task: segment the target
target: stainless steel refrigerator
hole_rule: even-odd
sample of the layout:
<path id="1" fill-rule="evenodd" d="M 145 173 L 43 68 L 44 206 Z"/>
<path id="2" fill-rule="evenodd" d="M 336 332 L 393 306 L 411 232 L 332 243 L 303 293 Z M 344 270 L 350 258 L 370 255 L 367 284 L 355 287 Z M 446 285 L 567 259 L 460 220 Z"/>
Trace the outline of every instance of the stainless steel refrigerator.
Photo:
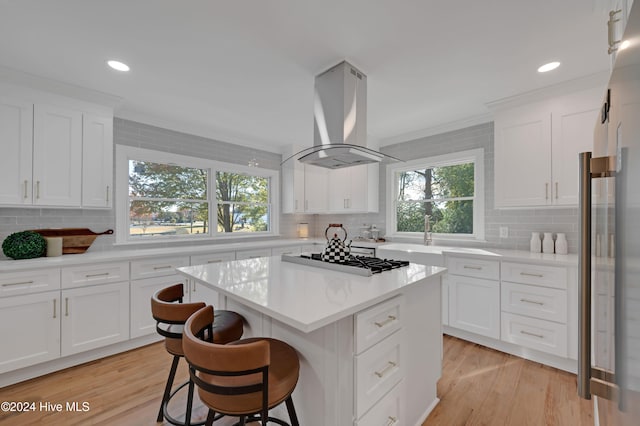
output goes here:
<path id="1" fill-rule="evenodd" d="M 594 421 L 596 425 L 640 425 L 640 2 L 636 2 L 630 13 L 623 39 L 629 41 L 629 47 L 618 53 L 595 132 L 593 151 L 580 154 L 580 203 L 579 328 L 578 392 L 581 397 L 594 400 Z"/>

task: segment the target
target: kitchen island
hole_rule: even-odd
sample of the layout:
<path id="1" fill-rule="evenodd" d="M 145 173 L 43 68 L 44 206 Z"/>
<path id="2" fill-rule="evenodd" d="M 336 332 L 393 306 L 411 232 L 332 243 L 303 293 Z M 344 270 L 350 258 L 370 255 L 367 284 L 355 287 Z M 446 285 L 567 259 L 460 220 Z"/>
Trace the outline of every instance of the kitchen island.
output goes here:
<path id="1" fill-rule="evenodd" d="M 301 425 L 359 425 L 374 424 L 419 425 L 437 403 L 436 385 L 441 373 L 442 342 L 441 325 L 441 278 L 444 268 L 414 264 L 367 277 L 310 266 L 284 262 L 278 256 L 274 256 L 178 268 L 178 273 L 219 293 L 217 308 L 235 310 L 246 318 L 244 337 L 265 336 L 280 339 L 292 345 L 299 353 L 301 366 L 300 379 L 293 396 Z M 276 415 L 288 418 L 285 410 L 278 406 Z"/>

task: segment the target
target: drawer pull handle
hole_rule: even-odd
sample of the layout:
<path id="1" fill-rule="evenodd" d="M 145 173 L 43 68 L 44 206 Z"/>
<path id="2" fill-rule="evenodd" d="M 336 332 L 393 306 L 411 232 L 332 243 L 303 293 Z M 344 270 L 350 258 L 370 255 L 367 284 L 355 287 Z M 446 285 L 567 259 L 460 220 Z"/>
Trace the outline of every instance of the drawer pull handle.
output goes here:
<path id="1" fill-rule="evenodd" d="M 157 270 L 168 269 L 172 267 L 171 265 L 167 265 L 163 266 L 156 266 L 152 268 L 155 270 Z"/>
<path id="2" fill-rule="evenodd" d="M 522 276 L 526 276 L 539 278 L 543 278 L 544 276 L 543 274 L 539 274 L 523 272 L 520 272 L 521 277 Z"/>
<path id="3" fill-rule="evenodd" d="M 533 304 L 536 304 L 542 306 L 544 305 L 544 302 L 537 301 L 528 299 L 526 299 L 523 298 L 519 300 L 522 302 Z"/>
<path id="4" fill-rule="evenodd" d="M 220 263 L 223 261 L 220 259 L 216 260 L 208 260 L 207 263 L 210 264 L 216 263 Z"/>
<path id="5" fill-rule="evenodd" d="M 104 272 L 106 273 L 92 274 L 88 274 L 84 276 L 87 278 L 92 278 L 104 276 L 108 276 L 109 274 L 109 272 Z"/>
<path id="6" fill-rule="evenodd" d="M 32 284 L 35 282 L 31 280 L 31 281 L 20 282 L 14 283 L 6 283 L 2 284 L 2 287 L 7 287 L 21 285 L 25 285 Z"/>
<path id="7" fill-rule="evenodd" d="M 389 315 L 386 320 L 385 320 L 381 322 L 374 322 L 374 323 L 377 327 L 381 328 L 397 319 L 395 316 Z"/>
<path id="8" fill-rule="evenodd" d="M 53 318 L 56 319 L 57 315 L 56 309 L 57 307 L 57 299 L 54 298 L 53 301 Z"/>
<path id="9" fill-rule="evenodd" d="M 398 420 L 397 417 L 389 416 L 388 417 L 388 423 L 387 421 L 386 426 L 390 426 L 396 424 Z"/>
<path id="10" fill-rule="evenodd" d="M 545 337 L 542 335 L 529 332 L 522 330 L 521 329 L 520 333 L 523 334 L 535 337 L 542 339 Z"/>
<path id="11" fill-rule="evenodd" d="M 397 363 L 390 361 L 388 361 L 388 363 L 386 367 L 381 371 L 380 372 L 376 371 L 373 373 L 380 378 L 381 378 L 391 369 L 397 365 Z"/>
<path id="12" fill-rule="evenodd" d="M 482 270 L 482 267 L 474 266 L 464 265 L 463 269 L 481 270 Z"/>

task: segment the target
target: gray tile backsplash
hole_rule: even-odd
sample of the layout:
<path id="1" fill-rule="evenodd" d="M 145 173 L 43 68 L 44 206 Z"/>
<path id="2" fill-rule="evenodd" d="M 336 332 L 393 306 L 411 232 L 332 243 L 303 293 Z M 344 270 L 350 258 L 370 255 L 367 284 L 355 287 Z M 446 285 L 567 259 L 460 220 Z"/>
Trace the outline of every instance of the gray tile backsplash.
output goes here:
<path id="1" fill-rule="evenodd" d="M 383 147 L 381 151 L 401 159 L 426 157 L 477 148 L 484 148 L 485 158 L 485 221 L 486 247 L 528 250 L 531 232 L 566 232 L 570 254 L 577 251 L 578 209 L 542 209 L 494 210 L 493 170 L 493 123 L 487 123 L 463 129 Z M 280 168 L 281 156 L 277 154 L 116 118 L 114 122 L 114 136 L 115 144 L 138 147 L 214 159 L 220 161 L 246 165 L 250 161 L 256 161 L 260 167 L 276 170 Z M 98 232 L 115 228 L 115 214 L 112 210 L 19 208 L 0 208 L 0 241 L 13 232 L 28 229 L 59 227 L 86 227 Z M 342 223 L 348 231 L 350 238 L 357 237 L 360 226 L 375 224 L 384 236 L 386 218 L 385 213 L 386 184 L 385 171 L 381 169 L 380 176 L 379 213 L 348 215 L 280 215 L 280 232 L 283 237 L 296 238 L 297 223 L 308 222 L 311 236 L 323 238 L 327 223 Z M 99 236 L 91 247 L 90 251 L 113 250 L 115 238 L 111 236 Z M 509 226 L 509 238 L 500 239 L 499 226 Z M 168 244 L 158 244 L 159 248 Z"/>

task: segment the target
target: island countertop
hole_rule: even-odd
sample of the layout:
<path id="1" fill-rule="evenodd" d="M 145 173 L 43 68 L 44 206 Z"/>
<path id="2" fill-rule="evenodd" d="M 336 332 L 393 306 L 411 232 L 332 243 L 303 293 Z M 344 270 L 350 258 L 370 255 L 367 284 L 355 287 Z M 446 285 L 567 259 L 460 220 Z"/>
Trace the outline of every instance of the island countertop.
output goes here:
<path id="1" fill-rule="evenodd" d="M 382 301 L 401 293 L 403 288 L 444 273 L 446 268 L 412 263 L 408 266 L 367 277 L 282 261 L 280 256 L 256 258 L 177 268 L 177 272 L 215 290 L 224 295 L 303 332 L 311 332 Z"/>

